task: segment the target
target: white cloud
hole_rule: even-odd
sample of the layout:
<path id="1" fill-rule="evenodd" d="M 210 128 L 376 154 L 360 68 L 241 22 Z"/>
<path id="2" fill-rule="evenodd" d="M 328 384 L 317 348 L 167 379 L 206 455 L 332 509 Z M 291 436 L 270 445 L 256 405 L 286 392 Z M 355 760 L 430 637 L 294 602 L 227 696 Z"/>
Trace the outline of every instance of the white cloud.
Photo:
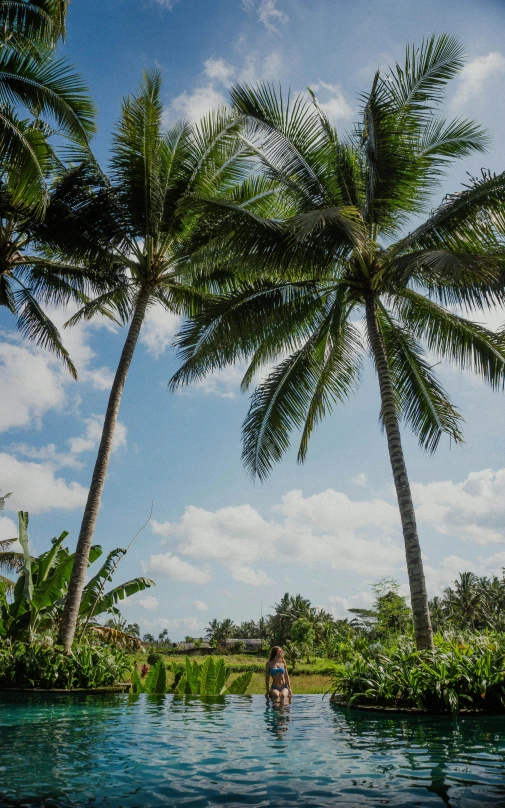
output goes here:
<path id="1" fill-rule="evenodd" d="M 448 535 L 483 545 L 505 543 L 505 469 L 494 470 L 485 469 L 477 472 L 471 472 L 463 482 L 442 481 L 425 484 L 413 483 L 412 489 L 418 521 L 430 524 L 442 535 Z"/>
<path id="2" fill-rule="evenodd" d="M 32 460 L 39 460 L 51 463 L 54 468 L 60 468 L 67 467 L 75 469 L 83 469 L 83 463 L 70 453 L 59 452 L 55 444 L 48 444 L 42 447 L 37 447 L 31 446 L 26 443 L 12 444 L 8 447 L 9 451 L 16 455 L 20 455 L 28 458 Z"/>
<path id="3" fill-rule="evenodd" d="M 172 10 L 175 5 L 178 1 L 179 0 L 151 0 L 151 3 L 163 9 Z"/>
<path id="4" fill-rule="evenodd" d="M 195 567 L 189 563 L 184 561 L 178 557 L 168 552 L 163 554 L 152 555 L 148 562 L 142 562 L 144 572 L 153 575 L 160 575 L 174 581 L 193 583 L 207 583 L 210 579 L 209 573 Z"/>
<path id="5" fill-rule="evenodd" d="M 208 607 L 205 602 L 204 602 L 200 600 L 195 600 L 193 603 L 194 608 L 200 611 L 208 611 Z"/>
<path id="6" fill-rule="evenodd" d="M 141 343 L 145 345 L 150 355 L 157 359 L 161 357 L 172 344 L 175 336 L 181 324 L 182 318 L 169 312 L 160 305 L 155 305 L 148 310 L 143 326 L 140 337 Z"/>
<path id="7" fill-rule="evenodd" d="M 212 81 L 216 81 L 226 86 L 229 85 L 236 72 L 236 68 L 222 58 L 209 58 L 204 63 L 204 68 L 206 76 Z"/>
<path id="8" fill-rule="evenodd" d="M 3 451 L 0 455 L 0 466 L 2 474 L 2 486 L 5 490 L 14 491 L 13 496 L 7 500 L 6 507 L 10 510 L 26 510 L 33 514 L 46 512 L 53 509 L 72 510 L 83 506 L 87 498 L 88 489 L 76 482 L 68 483 L 60 477 L 55 476 L 54 466 L 50 462 L 45 463 L 23 462 L 8 454 Z"/>
<path id="9" fill-rule="evenodd" d="M 356 476 L 352 478 L 352 482 L 356 485 L 362 487 L 366 485 L 367 481 L 367 477 L 365 473 L 361 472 L 356 475 Z"/>
<path id="10" fill-rule="evenodd" d="M 227 99 L 221 91 L 215 87 L 211 82 L 207 84 L 197 87 L 191 92 L 185 91 L 173 99 L 165 113 L 165 119 L 168 124 L 172 123 L 178 119 L 183 118 L 192 121 L 197 121 L 214 109 L 227 105 Z"/>
<path id="11" fill-rule="evenodd" d="M 154 611 L 158 609 L 159 605 L 159 601 L 153 596 L 148 595 L 139 599 L 139 604 L 144 610 L 149 611 Z"/>
<path id="12" fill-rule="evenodd" d="M 71 438 L 67 441 L 70 447 L 70 452 L 74 455 L 93 450 L 98 446 L 102 435 L 104 416 L 96 414 L 92 414 L 89 418 L 85 418 L 84 421 L 86 428 L 84 435 Z M 127 443 L 127 428 L 123 422 L 117 421 L 115 428 L 112 449 L 113 452 L 126 447 Z"/>
<path id="13" fill-rule="evenodd" d="M 71 377 L 59 359 L 48 351 L 37 347 L 31 342 L 9 332 L 2 332 L 0 346 L 0 388 L 2 392 L 0 399 L 0 432 L 15 428 L 41 427 L 43 415 L 52 410 L 61 411 L 69 404 L 69 396 L 78 392 L 82 385 L 90 385 L 97 390 L 106 390 L 111 387 L 113 375 L 107 367 L 94 365 L 96 355 L 89 344 L 90 335 L 97 329 L 110 326 L 109 322 L 102 318 L 94 322 L 84 324 L 62 331 L 63 340 L 77 369 L 79 378 L 77 384 Z M 48 309 L 47 313 L 60 329 L 74 311 Z"/>
<path id="14" fill-rule="evenodd" d="M 204 627 L 206 625 L 200 620 L 193 616 L 178 618 L 171 619 L 167 618 L 160 618 L 156 619 L 155 624 L 156 628 L 171 630 L 182 630 L 196 636 Z"/>
<path id="15" fill-rule="evenodd" d="M 56 366 L 56 360 L 29 345 L 19 345 L 3 342 L 0 346 L 0 388 L 2 392 L 0 399 L 0 431 L 5 431 L 14 427 L 40 426 L 42 417 L 46 412 L 52 409 L 61 410 L 65 401 L 65 387 L 67 380 L 63 375 L 62 369 Z"/>
<path id="16" fill-rule="evenodd" d="M 496 51 L 492 51 L 486 55 L 477 57 L 464 66 L 460 74 L 459 85 L 450 105 L 454 111 L 458 111 L 470 102 L 480 96 L 486 83 L 495 76 L 505 73 L 505 57 L 500 53 Z"/>
<path id="17" fill-rule="evenodd" d="M 277 0 L 242 0 L 242 7 L 247 11 L 256 11 L 258 18 L 270 33 L 281 33 L 277 24 L 286 24 L 289 20 L 288 15 L 277 6 Z"/>
<path id="18" fill-rule="evenodd" d="M 10 539 L 18 537 L 18 527 L 13 520 L 8 517 L 4 516 L 0 516 L 0 541 L 4 541 Z M 17 549 L 15 546 L 13 549 Z"/>
<path id="19" fill-rule="evenodd" d="M 175 542 L 177 554 L 203 559 L 212 559 L 225 565 L 234 579 L 254 585 L 270 583 L 267 574 L 258 568 L 258 563 L 287 561 L 311 566 L 321 564 L 336 570 L 350 570 L 374 577 L 391 572 L 391 568 L 403 563 L 404 554 L 399 537 L 399 520 L 397 507 L 382 500 L 352 501 L 344 494 L 330 489 L 326 492 L 305 498 L 301 491 L 290 491 L 272 510 L 276 518 L 268 521 L 248 504 L 210 511 L 192 506 L 187 507 L 179 522 L 152 523 L 153 532 Z"/>
<path id="20" fill-rule="evenodd" d="M 168 126 L 182 117 L 196 122 L 210 111 L 228 104 L 227 90 L 233 81 L 255 83 L 262 79 L 266 80 L 279 79 L 282 69 L 282 57 L 276 49 L 265 56 L 261 56 L 254 50 L 247 49 L 244 55 L 242 65 L 233 65 L 220 57 L 207 59 L 204 63 L 204 70 L 199 82 L 193 90 L 184 92 L 172 99 L 164 114 L 165 122 Z"/>
<path id="21" fill-rule="evenodd" d="M 347 102 L 339 85 L 320 81 L 312 86 L 313 92 L 318 93 L 322 90 L 322 98 L 318 98 L 319 105 L 331 123 L 336 123 L 341 120 L 348 120 L 352 118 L 354 112 L 352 106 Z"/>

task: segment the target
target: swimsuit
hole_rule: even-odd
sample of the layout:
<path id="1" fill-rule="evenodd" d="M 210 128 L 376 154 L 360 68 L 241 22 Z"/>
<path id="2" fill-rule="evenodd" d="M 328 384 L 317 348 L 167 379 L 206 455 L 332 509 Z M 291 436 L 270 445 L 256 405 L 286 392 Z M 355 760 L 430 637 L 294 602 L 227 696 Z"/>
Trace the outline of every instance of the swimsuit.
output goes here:
<path id="1" fill-rule="evenodd" d="M 270 671 L 270 675 L 274 676 L 280 674 L 285 674 L 285 670 L 283 666 L 278 668 L 271 668 Z M 281 692 L 283 690 L 288 688 L 286 684 L 279 686 L 272 684 L 271 689 Z"/>

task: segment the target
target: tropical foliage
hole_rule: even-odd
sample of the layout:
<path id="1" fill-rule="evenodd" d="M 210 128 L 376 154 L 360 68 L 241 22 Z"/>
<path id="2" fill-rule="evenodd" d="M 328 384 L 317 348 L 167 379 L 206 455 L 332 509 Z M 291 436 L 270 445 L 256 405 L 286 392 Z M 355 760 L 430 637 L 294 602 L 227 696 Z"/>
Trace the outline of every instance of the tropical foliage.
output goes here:
<path id="1" fill-rule="evenodd" d="M 151 668 L 143 682 L 139 676 L 136 666 L 134 666 L 131 675 L 133 693 L 164 694 L 166 691 L 166 668 L 163 661 L 159 659 Z"/>
<path id="2" fill-rule="evenodd" d="M 461 573 L 456 581 L 445 590 L 442 598 L 437 597 L 430 601 L 430 610 L 432 614 L 434 624 L 439 631 L 450 627 L 461 630 L 480 631 L 488 629 L 500 632 L 505 632 L 505 570 L 503 570 L 501 579 L 497 576 L 489 577 L 479 577 L 471 572 Z"/>
<path id="3" fill-rule="evenodd" d="M 365 659 L 359 655 L 353 662 L 337 665 L 331 677 L 331 690 L 350 706 L 355 703 L 385 707 L 408 708 L 426 708 L 455 713 L 465 708 L 484 710 L 505 711 L 505 647 L 490 641 L 485 648 L 476 644 L 461 645 L 457 647 L 443 643 L 432 652 L 417 652 L 410 650 L 397 650 L 388 655 L 379 655 L 374 659 Z"/>
<path id="4" fill-rule="evenodd" d="M 304 462 L 312 433 L 322 418 L 354 392 L 360 379 L 364 355 L 370 355 L 378 376 L 381 420 L 385 430 L 403 529 L 417 647 L 431 649 L 433 642 L 419 540 L 398 422 L 412 429 L 422 447 L 433 452 L 443 434 L 461 442 L 461 417 L 434 373 L 432 355 L 478 374 L 495 389 L 502 387 L 505 376 L 505 349 L 502 337 L 468 318 L 488 306 L 503 306 L 505 300 L 503 235 L 505 231 L 505 173 L 474 178 L 465 189 L 448 197 L 420 224 L 406 234 L 411 217 L 429 214 L 432 196 L 452 161 L 484 150 L 488 137 L 475 122 L 448 119 L 438 116 L 446 85 L 464 67 L 463 49 L 454 38 L 444 35 L 407 50 L 404 66 L 396 65 L 386 76 L 377 72 L 370 91 L 362 96 L 360 119 L 354 130 L 341 138 L 315 99 L 285 96 L 270 85 L 233 87 L 231 100 L 238 115 L 246 118 L 241 139 L 256 154 L 259 173 L 221 201 L 202 194 L 194 201 L 211 241 L 193 258 L 196 272 L 212 257 L 231 275 L 221 293 L 212 297 L 182 329 L 178 343 L 183 364 L 172 380 L 173 389 L 242 359 L 249 363 L 241 386 L 249 388 L 260 370 L 270 368 L 253 394 L 243 429 L 243 461 L 250 474 L 264 480 L 289 447 L 292 430 L 301 430 L 298 460 Z"/>
<path id="5" fill-rule="evenodd" d="M 28 541 L 28 513 L 19 511 L 19 541 L 24 553 L 16 555 L 15 561 L 19 571 L 18 579 L 8 587 L 3 579 L 0 583 L 0 639 L 32 641 L 56 630 L 61 617 L 75 555 L 62 545 L 69 533 L 64 532 L 58 537 L 51 540 L 51 548 L 35 558 L 30 555 Z M 104 632 L 104 627 L 96 624 L 96 618 L 103 614 L 117 611 L 116 603 L 155 584 L 150 579 L 139 577 L 105 591 L 111 580 L 118 563 L 125 553 L 125 549 L 117 548 L 109 553 L 105 561 L 85 586 L 80 603 L 79 614 L 80 632 L 94 629 L 96 633 Z M 90 566 L 102 556 L 101 546 L 94 546 L 90 553 L 89 562 Z M 111 635 L 108 639 L 116 639 Z"/>
<path id="6" fill-rule="evenodd" d="M 88 149 L 88 142 L 95 129 L 95 111 L 84 82 L 66 59 L 53 55 L 59 39 L 64 37 L 68 0 L 0 0 L 0 103 L 2 111 L 0 118 L 0 179 L 7 189 L 14 204 L 28 208 L 40 215 L 47 202 L 49 182 L 52 170 L 59 164 L 53 145 L 52 135 L 63 136 L 73 144 L 74 154 L 81 154 Z"/>
<path id="7" fill-rule="evenodd" d="M 11 688 L 21 688 L 62 689 L 107 687 L 122 681 L 130 670 L 130 660 L 127 654 L 119 650 L 87 642 L 74 645 L 69 656 L 48 644 L 41 643 L 31 644 L 19 641 L 0 644 L 0 687 Z"/>
<path id="8" fill-rule="evenodd" d="M 129 328 L 110 394 L 102 435 L 78 541 L 77 560 L 73 570 L 60 637 L 66 648 L 70 647 L 76 623 L 78 606 L 110 456 L 113 435 L 126 378 L 148 309 L 155 306 L 176 315 L 196 313 L 201 303 L 204 283 L 189 279 L 183 270 L 190 235 L 195 228 L 185 206 L 190 194 L 210 193 L 217 197 L 235 185 L 247 171 L 247 162 L 234 157 L 243 151 L 234 117 L 226 110 L 219 110 L 203 119 L 198 126 L 183 122 L 164 132 L 160 73 L 145 74 L 139 94 L 124 100 L 120 118 L 113 137 L 109 177 L 92 161 L 81 164 L 63 178 L 53 193 L 44 225 L 45 240 L 55 245 L 88 271 L 97 265 L 110 268 L 110 289 L 87 300 L 68 324 L 105 314 Z"/>

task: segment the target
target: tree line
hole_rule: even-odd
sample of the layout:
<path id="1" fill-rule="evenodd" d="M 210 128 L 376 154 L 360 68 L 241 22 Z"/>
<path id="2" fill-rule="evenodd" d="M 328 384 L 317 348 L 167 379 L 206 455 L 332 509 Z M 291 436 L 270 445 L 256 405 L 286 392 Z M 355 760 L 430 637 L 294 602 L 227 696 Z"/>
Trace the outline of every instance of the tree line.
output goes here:
<path id="1" fill-rule="evenodd" d="M 432 198 L 451 162 L 485 150 L 488 134 L 474 121 L 446 119 L 439 113 L 447 85 L 464 67 L 464 48 L 452 36 L 442 35 L 407 48 L 404 62 L 375 75 L 370 89 L 361 96 L 359 120 L 349 133 L 339 134 L 312 94 L 294 96 L 265 84 L 234 86 L 229 107 L 211 112 L 195 125 L 184 121 L 164 129 L 160 73 L 145 73 L 139 92 L 124 99 L 113 135 L 108 170 L 98 165 L 89 145 L 95 126 L 94 107 L 83 82 L 70 64 L 55 56 L 55 46 L 65 35 L 66 0 L 0 1 L 1 43 L 0 99 L 5 113 L 0 122 L 0 304 L 10 309 L 22 334 L 57 353 L 75 377 L 76 371 L 58 330 L 43 309 L 49 304 L 78 307 L 66 326 L 104 315 L 127 329 L 110 395 L 59 630 L 59 642 L 70 652 L 123 391 L 147 310 L 155 304 L 186 318 L 176 341 L 182 365 L 171 381 L 171 390 L 239 360 L 248 360 L 242 389 L 254 388 L 242 433 L 244 466 L 250 474 L 263 480 L 289 447 L 293 430 L 301 431 L 298 460 L 304 462 L 316 424 L 357 389 L 366 355 L 377 372 L 380 419 L 385 431 L 403 531 L 415 637 L 418 649 L 433 648 L 433 633 L 414 509 L 401 440 L 400 423 L 413 430 L 423 448 L 433 453 L 444 433 L 457 443 L 462 441 L 461 416 L 437 378 L 431 356 L 446 358 L 500 390 L 505 378 L 505 336 L 476 323 L 485 307 L 502 307 L 505 300 L 505 174 L 483 173 L 432 208 Z M 257 372 L 273 364 L 265 379 L 256 385 Z M 408 231 L 412 216 L 425 221 Z"/>

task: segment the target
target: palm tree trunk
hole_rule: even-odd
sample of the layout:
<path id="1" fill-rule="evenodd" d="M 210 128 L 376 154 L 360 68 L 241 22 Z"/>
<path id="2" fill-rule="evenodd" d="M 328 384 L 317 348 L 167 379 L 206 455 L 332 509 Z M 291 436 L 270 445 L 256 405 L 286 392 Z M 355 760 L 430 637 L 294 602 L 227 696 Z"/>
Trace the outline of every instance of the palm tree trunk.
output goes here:
<path id="1" fill-rule="evenodd" d="M 434 644 L 422 559 L 411 492 L 403 452 L 394 392 L 388 363 L 377 320 L 374 298 L 372 294 L 366 299 L 366 317 L 369 339 L 378 375 L 382 407 L 381 412 L 387 438 L 390 459 L 399 507 L 406 554 L 416 645 L 418 650 L 433 650 Z"/>
<path id="2" fill-rule="evenodd" d="M 80 531 L 70 580 L 59 630 L 58 643 L 63 645 L 65 653 L 69 654 L 76 628 L 82 592 L 84 587 L 90 551 L 112 448 L 114 433 L 123 391 L 130 365 L 145 316 L 150 296 L 150 288 L 143 288 L 138 296 L 132 320 L 117 369 L 109 398 L 102 434 Z"/>

